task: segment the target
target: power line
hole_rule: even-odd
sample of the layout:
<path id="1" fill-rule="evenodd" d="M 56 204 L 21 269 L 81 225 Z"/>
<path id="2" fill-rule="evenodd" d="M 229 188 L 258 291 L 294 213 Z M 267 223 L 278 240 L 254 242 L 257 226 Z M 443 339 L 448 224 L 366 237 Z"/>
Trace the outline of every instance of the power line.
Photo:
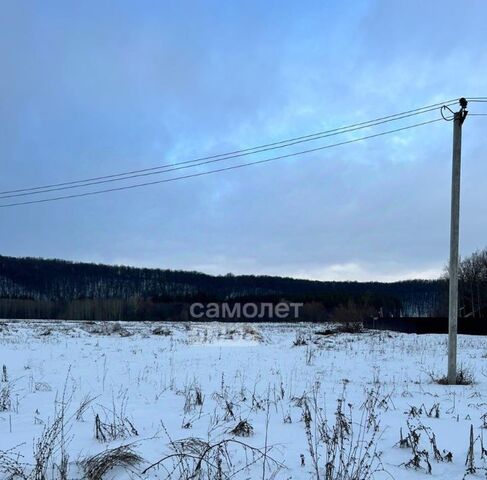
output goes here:
<path id="1" fill-rule="evenodd" d="M 440 118 L 432 120 L 374 134 L 354 139 L 343 141 L 338 143 L 330 144 L 298 152 L 296 152 L 246 163 L 239 164 L 203 172 L 199 172 L 182 176 L 130 185 L 81 193 L 21 202 L 0 205 L 0 208 L 4 208 L 25 205 L 50 202 L 74 198 L 84 197 L 112 192 L 132 189 L 191 178 L 242 168 L 249 166 L 266 163 L 305 154 L 340 146 L 403 131 L 437 122 L 443 120 Z"/>
<path id="2" fill-rule="evenodd" d="M 368 121 L 302 136 L 226 153 L 198 158 L 191 160 L 120 173 L 77 180 L 21 189 L 0 191 L 0 199 L 26 196 L 76 188 L 80 188 L 103 183 L 108 183 L 159 174 L 206 164 L 213 163 L 287 147 L 302 143 L 351 132 L 375 126 L 393 121 L 401 120 L 413 116 L 430 112 L 444 105 L 453 105 L 457 100 L 446 101 L 383 117 Z"/>
<path id="3" fill-rule="evenodd" d="M 0 200 L 9 198 L 29 196 L 56 191 L 68 190 L 90 186 L 127 180 L 130 179 L 162 174 L 166 173 L 195 167 L 224 161 L 252 154 L 256 154 L 281 148 L 288 147 L 308 141 L 313 140 L 322 139 L 344 133 L 350 133 L 361 129 L 379 125 L 389 122 L 393 120 L 383 120 L 364 127 L 356 127 L 337 133 L 332 133 L 309 139 L 291 142 L 284 145 L 269 147 L 254 151 L 236 155 L 231 155 L 220 158 L 209 157 L 210 159 L 194 163 L 195 161 L 182 162 L 170 165 L 165 170 L 140 173 L 126 176 L 122 178 L 112 178 L 83 183 L 76 185 L 55 186 L 52 188 L 47 188 L 40 190 L 18 193 L 13 193 L 6 195 L 0 195 Z M 411 117 L 419 113 L 414 114 L 408 114 L 398 118 L 397 120 Z M 425 113 L 437 109 L 438 107 L 433 108 L 420 113 Z"/>

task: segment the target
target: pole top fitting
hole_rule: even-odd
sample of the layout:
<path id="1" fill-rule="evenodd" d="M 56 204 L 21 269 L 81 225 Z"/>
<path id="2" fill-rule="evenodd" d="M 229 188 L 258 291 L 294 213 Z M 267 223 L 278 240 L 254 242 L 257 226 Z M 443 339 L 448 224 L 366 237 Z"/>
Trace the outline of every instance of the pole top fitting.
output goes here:
<path id="1" fill-rule="evenodd" d="M 465 120 L 466 116 L 467 116 L 468 112 L 466 109 L 468 103 L 467 99 L 463 97 L 459 99 L 459 103 L 461 107 L 461 109 L 458 113 L 460 124 L 461 126 Z"/>

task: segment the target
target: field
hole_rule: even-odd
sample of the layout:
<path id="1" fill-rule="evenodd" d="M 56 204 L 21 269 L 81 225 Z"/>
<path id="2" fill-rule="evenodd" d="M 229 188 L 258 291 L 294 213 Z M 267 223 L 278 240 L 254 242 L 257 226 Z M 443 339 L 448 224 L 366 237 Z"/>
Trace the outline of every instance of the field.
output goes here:
<path id="1" fill-rule="evenodd" d="M 106 323 L 5 321 L 0 324 L 0 478 L 49 479 L 121 479 L 136 478 L 159 479 L 361 479 L 485 478 L 487 465 L 484 461 L 483 427 L 487 427 L 487 346 L 483 337 L 459 336 L 459 360 L 467 385 L 451 386 L 439 384 L 446 367 L 446 335 L 406 335 L 388 332 L 336 333 L 326 331 L 322 325 L 189 323 L 185 324 Z"/>

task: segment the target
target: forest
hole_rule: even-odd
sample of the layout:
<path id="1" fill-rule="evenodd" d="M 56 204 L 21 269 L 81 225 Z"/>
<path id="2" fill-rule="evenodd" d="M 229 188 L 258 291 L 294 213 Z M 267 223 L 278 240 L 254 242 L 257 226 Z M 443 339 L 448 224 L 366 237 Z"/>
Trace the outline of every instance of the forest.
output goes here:
<path id="1" fill-rule="evenodd" d="M 435 317 L 447 315 L 447 279 L 429 280 L 410 280 L 391 283 L 315 281 L 271 276 L 233 275 L 213 276 L 198 272 L 116 266 L 34 258 L 20 258 L 0 256 L 0 318 L 78 319 L 83 320 L 188 320 L 189 305 L 194 302 L 302 302 L 304 306 L 299 320 L 314 321 L 328 320 L 337 308 L 352 304 L 373 315 L 385 317 Z M 465 277 L 465 308 L 473 304 L 475 314 L 479 314 L 483 289 L 481 280 L 465 267 L 461 269 Z"/>

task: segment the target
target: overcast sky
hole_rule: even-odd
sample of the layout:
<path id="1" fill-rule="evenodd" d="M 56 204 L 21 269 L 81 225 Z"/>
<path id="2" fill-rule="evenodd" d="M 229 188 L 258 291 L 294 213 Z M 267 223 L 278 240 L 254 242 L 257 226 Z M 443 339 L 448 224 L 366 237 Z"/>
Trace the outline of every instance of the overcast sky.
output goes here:
<path id="1" fill-rule="evenodd" d="M 0 187 L 2 191 L 114 173 L 225 152 L 362 121 L 454 98 L 487 96 L 487 2 L 479 1 L 237 1 L 61 1 L 0 0 Z M 448 258 L 452 123 L 440 122 L 416 129 L 258 166 L 124 192 L 0 210 L 0 253 L 4 255 L 52 257 L 88 261 L 202 271 L 214 274 L 237 273 L 273 274 L 317 279 L 390 280 L 419 277 L 432 279 L 440 274 Z M 487 117 L 469 117 L 464 124 L 462 185 L 461 252 L 465 254 L 487 245 Z M 294 151 L 438 117 L 437 112 L 343 137 L 337 137 L 295 147 Z M 470 112 L 487 112 L 487 103 L 471 103 Z"/>

